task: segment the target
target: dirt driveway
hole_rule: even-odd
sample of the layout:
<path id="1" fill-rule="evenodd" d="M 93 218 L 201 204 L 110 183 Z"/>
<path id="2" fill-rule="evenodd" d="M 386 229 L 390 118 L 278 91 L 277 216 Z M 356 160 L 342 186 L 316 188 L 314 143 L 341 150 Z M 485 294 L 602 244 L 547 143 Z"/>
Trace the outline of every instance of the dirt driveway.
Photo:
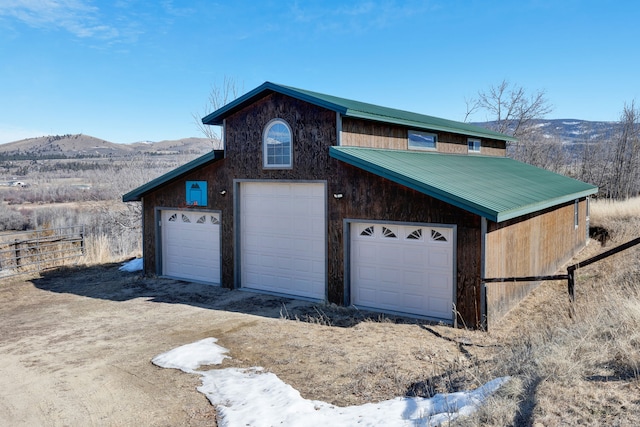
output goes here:
<path id="1" fill-rule="evenodd" d="M 474 388 L 490 378 L 475 378 L 476 384 L 454 374 L 482 355 L 492 340 L 485 333 L 465 331 L 398 318 L 391 318 L 354 310 L 170 280 L 143 278 L 137 274 L 118 271 L 118 264 L 58 270 L 30 280 L 3 280 L 0 286 L 0 425 L 23 426 L 80 426 L 101 425 L 190 426 L 215 425 L 215 409 L 196 389 L 200 378 L 174 370 L 158 368 L 149 362 L 153 357 L 178 346 L 209 337 L 219 338 L 217 343 L 229 349 L 231 358 L 221 366 L 263 366 L 300 391 L 303 397 L 321 400 L 340 405 L 360 404 L 407 394 L 420 395 L 459 388 Z"/>

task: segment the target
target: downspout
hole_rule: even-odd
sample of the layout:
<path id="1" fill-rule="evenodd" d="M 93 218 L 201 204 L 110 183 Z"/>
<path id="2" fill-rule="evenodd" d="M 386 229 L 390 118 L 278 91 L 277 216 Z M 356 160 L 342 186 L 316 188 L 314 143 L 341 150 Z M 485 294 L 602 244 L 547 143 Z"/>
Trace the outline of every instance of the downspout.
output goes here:
<path id="1" fill-rule="evenodd" d="M 341 146 L 342 136 L 342 116 L 340 112 L 336 112 L 336 135 L 337 139 L 336 144 L 337 146 Z"/>
<path id="2" fill-rule="evenodd" d="M 221 135 L 222 142 L 223 146 L 224 154 L 224 158 L 228 157 L 227 156 L 226 148 L 226 119 L 227 118 L 223 119 Z"/>
<path id="3" fill-rule="evenodd" d="M 487 220 L 485 217 L 481 217 L 481 265 L 480 279 L 484 278 L 486 274 L 486 260 L 487 244 L 486 240 L 487 228 Z M 480 286 L 481 298 L 480 307 L 481 321 L 481 325 L 482 329 L 486 331 L 488 330 L 487 307 L 486 283 L 483 281 L 481 281 Z"/>

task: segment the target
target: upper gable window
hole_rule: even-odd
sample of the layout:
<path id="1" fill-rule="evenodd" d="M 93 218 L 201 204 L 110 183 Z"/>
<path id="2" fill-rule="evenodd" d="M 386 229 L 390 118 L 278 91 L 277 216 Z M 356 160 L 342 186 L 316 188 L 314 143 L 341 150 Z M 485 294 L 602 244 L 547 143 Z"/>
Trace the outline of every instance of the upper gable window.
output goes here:
<path id="1" fill-rule="evenodd" d="M 408 149 L 427 150 L 436 150 L 437 140 L 437 135 L 433 133 L 422 132 L 420 131 L 408 130 Z"/>
<path id="2" fill-rule="evenodd" d="M 292 168 L 292 133 L 288 124 L 284 121 L 280 119 L 274 119 L 269 122 L 265 128 L 263 136 L 263 164 L 265 168 Z"/>
<path id="3" fill-rule="evenodd" d="M 481 151 L 481 141 L 478 139 L 469 138 L 468 141 L 468 152 L 476 153 L 480 153 Z"/>

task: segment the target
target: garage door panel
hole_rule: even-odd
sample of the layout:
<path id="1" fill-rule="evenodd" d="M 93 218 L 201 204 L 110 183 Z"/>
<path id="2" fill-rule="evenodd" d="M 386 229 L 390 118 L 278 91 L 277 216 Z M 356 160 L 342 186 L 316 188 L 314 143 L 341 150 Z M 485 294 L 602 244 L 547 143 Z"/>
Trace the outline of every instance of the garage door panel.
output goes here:
<path id="1" fill-rule="evenodd" d="M 453 251 L 452 230 L 444 227 L 412 226 L 389 224 L 351 223 L 351 301 L 354 305 L 452 320 L 453 290 Z"/>
<path id="2" fill-rule="evenodd" d="M 434 313 L 440 315 L 437 317 L 445 317 L 451 314 L 451 306 L 448 298 L 439 298 L 433 297 L 429 298 L 428 307 L 430 311 Z"/>
<path id="3" fill-rule="evenodd" d="M 403 264 L 410 265 L 421 265 L 425 263 L 427 259 L 428 253 L 427 249 L 422 244 L 421 247 L 417 247 L 413 246 L 410 248 L 402 247 L 402 257 L 404 261 Z"/>
<path id="4" fill-rule="evenodd" d="M 378 271 L 379 271 L 379 280 L 382 282 L 392 283 L 396 281 L 400 277 L 402 276 L 402 272 L 396 268 L 386 267 L 388 268 L 380 267 Z"/>
<path id="5" fill-rule="evenodd" d="M 452 260 L 450 251 L 444 250 L 440 248 L 429 251 L 428 262 L 429 267 L 443 268 L 448 268 L 452 266 Z"/>
<path id="6" fill-rule="evenodd" d="M 267 182 L 241 182 L 240 195 L 241 245 L 240 243 L 241 287 L 319 299 L 325 299 L 326 276 L 325 209 L 325 184 Z M 257 263 L 255 257 L 257 253 L 258 257 Z"/>

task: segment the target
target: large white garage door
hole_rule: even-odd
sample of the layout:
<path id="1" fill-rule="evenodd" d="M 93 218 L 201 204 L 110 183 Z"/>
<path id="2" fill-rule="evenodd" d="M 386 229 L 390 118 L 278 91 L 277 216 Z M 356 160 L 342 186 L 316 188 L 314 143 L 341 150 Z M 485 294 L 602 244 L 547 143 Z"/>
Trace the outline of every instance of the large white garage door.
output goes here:
<path id="1" fill-rule="evenodd" d="M 451 228 L 409 225 L 361 223 L 351 223 L 351 303 L 359 306 L 449 320 L 453 320 L 453 232 Z"/>
<path id="2" fill-rule="evenodd" d="M 243 182 L 240 187 L 241 279 L 241 287 L 316 299 L 325 299 L 326 274 L 325 247 L 325 185 L 320 183 Z"/>
<path id="3" fill-rule="evenodd" d="M 162 274 L 166 276 L 214 284 L 220 284 L 220 247 L 220 215 L 217 213 L 182 210 L 162 210 L 161 215 L 162 245 Z"/>

